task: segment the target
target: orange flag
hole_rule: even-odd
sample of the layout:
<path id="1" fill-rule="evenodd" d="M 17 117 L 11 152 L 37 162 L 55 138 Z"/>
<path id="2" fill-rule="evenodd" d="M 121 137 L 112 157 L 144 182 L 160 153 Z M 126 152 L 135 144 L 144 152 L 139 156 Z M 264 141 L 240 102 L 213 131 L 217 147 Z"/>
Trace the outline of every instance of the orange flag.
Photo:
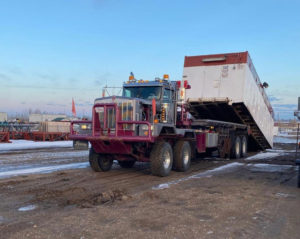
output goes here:
<path id="1" fill-rule="evenodd" d="M 74 99 L 72 97 L 72 113 L 75 118 L 76 116 L 76 112 Z"/>

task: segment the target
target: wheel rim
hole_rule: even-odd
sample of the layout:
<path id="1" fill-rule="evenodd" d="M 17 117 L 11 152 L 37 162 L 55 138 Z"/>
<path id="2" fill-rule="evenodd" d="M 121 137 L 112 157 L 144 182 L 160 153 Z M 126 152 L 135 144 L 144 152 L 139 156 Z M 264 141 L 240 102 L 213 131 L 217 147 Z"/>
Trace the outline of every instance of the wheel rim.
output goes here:
<path id="1" fill-rule="evenodd" d="M 166 150 L 163 154 L 163 165 L 165 169 L 168 169 L 170 166 L 171 161 L 171 157 L 170 152 Z"/>
<path id="2" fill-rule="evenodd" d="M 189 160 L 189 153 L 187 149 L 184 149 L 183 154 L 183 164 L 186 165 L 188 164 Z"/>
<path id="3" fill-rule="evenodd" d="M 237 140 L 235 147 L 236 154 L 239 155 L 240 153 L 240 145 L 238 141 Z"/>
<path id="4" fill-rule="evenodd" d="M 108 166 L 110 163 L 110 159 L 106 158 L 101 160 L 103 161 L 102 162 L 103 166 Z"/>
<path id="5" fill-rule="evenodd" d="M 246 152 L 246 142 L 247 141 L 243 140 L 242 151 L 244 155 Z"/>

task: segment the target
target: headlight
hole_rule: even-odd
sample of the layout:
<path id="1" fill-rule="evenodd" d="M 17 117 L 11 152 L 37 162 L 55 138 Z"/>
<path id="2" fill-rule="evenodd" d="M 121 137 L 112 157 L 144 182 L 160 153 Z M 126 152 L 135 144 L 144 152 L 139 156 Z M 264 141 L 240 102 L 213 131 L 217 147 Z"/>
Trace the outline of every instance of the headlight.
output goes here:
<path id="1" fill-rule="evenodd" d="M 148 130 L 148 125 L 144 124 L 141 126 L 142 131 L 143 130 Z"/>

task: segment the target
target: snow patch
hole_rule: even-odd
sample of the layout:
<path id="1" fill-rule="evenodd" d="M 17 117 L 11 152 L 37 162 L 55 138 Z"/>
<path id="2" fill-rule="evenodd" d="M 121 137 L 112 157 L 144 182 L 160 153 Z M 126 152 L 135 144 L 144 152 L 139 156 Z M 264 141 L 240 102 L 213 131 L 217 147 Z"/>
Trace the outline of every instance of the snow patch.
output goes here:
<path id="1" fill-rule="evenodd" d="M 275 194 L 277 195 L 275 196 L 280 197 L 287 198 L 288 197 L 295 196 L 290 194 L 284 193 L 279 193 L 281 192 Z"/>
<path id="2" fill-rule="evenodd" d="M 157 187 L 157 189 L 162 189 L 169 188 L 169 184 L 167 183 L 163 183 L 165 184 L 159 184 Z"/>
<path id="3" fill-rule="evenodd" d="M 266 152 L 271 152 L 286 153 L 292 153 L 297 151 L 293 150 L 287 150 L 272 148 L 274 149 L 266 149 Z"/>
<path id="4" fill-rule="evenodd" d="M 11 139 L 12 143 L 2 144 L 0 144 L 0 153 L 4 153 L 8 151 L 20 150 L 29 149 L 35 149 L 48 148 L 52 148 L 63 147 L 61 148 L 68 147 L 73 147 L 73 141 L 64 141 L 42 142 L 38 142 L 26 140 L 12 140 Z"/>
<path id="5" fill-rule="evenodd" d="M 30 211 L 35 209 L 38 207 L 35 205 L 26 205 L 28 206 L 21 207 L 17 210 L 22 212 L 26 211 Z"/>
<path id="6" fill-rule="evenodd" d="M 70 169 L 85 168 L 89 166 L 89 163 L 87 162 L 80 162 L 82 163 L 62 164 L 64 165 L 46 166 L 42 167 L 26 168 L 20 169 L 7 171 L 3 172 L 0 172 L 0 178 L 5 178 L 22 175 L 31 174 L 46 173 L 50 173 L 54 171 L 56 171 Z"/>
<path id="7" fill-rule="evenodd" d="M 71 151 L 61 152 L 44 152 L 36 151 L 28 153 L 28 152 L 24 153 L 16 154 L 12 157 L 11 155 L 1 155 L 0 158 L 0 165 L 3 164 L 22 164 L 32 161 L 30 160 L 40 159 L 38 160 L 42 163 L 41 164 L 49 163 L 49 161 L 54 162 L 74 161 L 74 158 L 83 158 L 88 157 L 89 152 L 87 150 L 85 151 L 75 151 L 71 149 Z M 0 169 L 0 171 L 4 171 L 2 170 Z"/>

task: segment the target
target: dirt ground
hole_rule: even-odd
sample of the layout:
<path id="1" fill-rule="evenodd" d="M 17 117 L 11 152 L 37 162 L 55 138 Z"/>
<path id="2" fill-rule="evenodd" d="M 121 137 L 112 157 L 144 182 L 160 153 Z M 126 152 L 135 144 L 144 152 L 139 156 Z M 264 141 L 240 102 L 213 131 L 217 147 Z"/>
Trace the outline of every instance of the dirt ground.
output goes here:
<path id="1" fill-rule="evenodd" d="M 89 167 L 85 168 L 59 171 L 46 174 L 34 174 L 0 179 L 0 238 L 159 238 L 300 238 L 300 189 L 296 187 L 297 169 L 294 165 L 294 144 L 276 144 L 274 150 L 269 152 L 273 157 L 233 160 L 211 159 L 203 159 L 199 158 L 193 162 L 191 169 L 187 173 L 172 172 L 169 177 L 158 177 L 150 175 L 149 164 L 143 163 L 136 164 L 133 169 L 123 169 L 116 165 L 110 172 L 100 173 L 93 172 Z M 20 157 L 20 154 L 32 153 L 32 151 L 6 154 L 0 156 L 8 158 Z M 32 206 L 35 210 L 21 211 L 23 206 Z M 60 150 L 47 149 L 47 152 Z M 88 159 L 84 157 L 75 162 Z M 44 150 L 38 150 L 41 155 Z"/>

